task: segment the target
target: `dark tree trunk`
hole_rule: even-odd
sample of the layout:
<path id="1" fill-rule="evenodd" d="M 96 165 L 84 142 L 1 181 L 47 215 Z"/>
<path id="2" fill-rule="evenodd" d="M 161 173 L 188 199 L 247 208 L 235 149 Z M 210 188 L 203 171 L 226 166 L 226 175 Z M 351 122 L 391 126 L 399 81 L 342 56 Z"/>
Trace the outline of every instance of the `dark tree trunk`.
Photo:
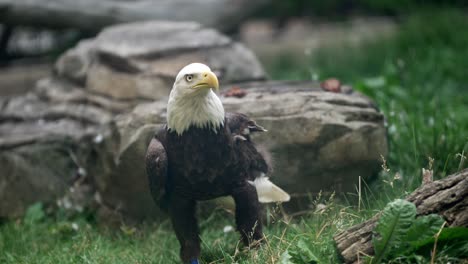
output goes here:
<path id="1" fill-rule="evenodd" d="M 408 196 L 406 200 L 415 204 L 417 209 L 417 215 L 438 214 L 442 216 L 447 222 L 448 226 L 459 226 L 468 227 L 468 169 L 464 170 L 440 180 L 423 185 Z M 334 236 L 335 242 L 340 255 L 345 263 L 358 263 L 359 258 L 365 255 L 374 255 L 373 247 L 371 242 L 372 234 L 379 216 L 379 214 L 365 222 L 358 224 Z"/>

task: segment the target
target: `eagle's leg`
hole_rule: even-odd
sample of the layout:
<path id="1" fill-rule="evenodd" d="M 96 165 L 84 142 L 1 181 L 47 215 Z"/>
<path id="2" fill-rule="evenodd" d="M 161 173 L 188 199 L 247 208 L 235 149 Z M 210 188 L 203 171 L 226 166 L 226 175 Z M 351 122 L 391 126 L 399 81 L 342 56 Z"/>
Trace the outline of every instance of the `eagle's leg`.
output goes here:
<path id="1" fill-rule="evenodd" d="M 232 195 L 235 201 L 236 207 L 236 220 L 237 228 L 241 235 L 243 241 L 245 245 L 253 245 L 259 242 L 263 237 L 261 220 L 260 219 L 260 204 L 258 200 L 258 196 L 255 187 L 250 184 L 246 183 L 239 186 L 234 189 Z"/>
<path id="2" fill-rule="evenodd" d="M 200 255 L 200 242 L 198 224 L 195 214 L 196 210 L 196 201 L 174 195 L 171 200 L 170 209 L 170 216 L 175 233 L 180 244 L 180 257 L 184 263 L 196 263 Z"/>

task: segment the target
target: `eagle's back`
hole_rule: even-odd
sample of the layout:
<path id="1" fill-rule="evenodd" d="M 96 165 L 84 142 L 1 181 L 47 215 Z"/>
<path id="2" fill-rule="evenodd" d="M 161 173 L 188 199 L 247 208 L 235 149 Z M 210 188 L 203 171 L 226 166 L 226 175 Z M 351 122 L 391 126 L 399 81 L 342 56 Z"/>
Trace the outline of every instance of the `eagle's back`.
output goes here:
<path id="1" fill-rule="evenodd" d="M 156 133 L 148 149 L 148 153 L 154 153 L 159 151 L 152 150 L 155 146 L 159 148 L 162 146 L 167 159 L 167 170 L 148 170 L 148 175 L 150 179 L 150 184 L 159 183 L 156 187 L 151 187 L 153 194 L 158 187 L 162 190 L 152 195 L 162 202 L 161 194 L 165 195 L 173 192 L 199 200 L 209 199 L 230 194 L 230 190 L 236 185 L 241 184 L 247 180 L 252 180 L 259 175 L 259 172 L 267 173 L 270 168 L 263 155 L 251 140 L 250 135 L 246 129 L 256 130 L 251 126 L 254 122 L 244 115 L 235 113 L 227 113 L 224 125 L 218 132 L 209 127 L 203 128 L 191 127 L 181 135 L 168 130 L 166 126 Z M 152 156 L 147 161 L 147 168 L 158 167 L 154 165 L 156 157 Z M 242 136 L 243 140 L 238 140 L 236 136 Z M 160 142 L 160 146 L 154 142 Z"/>

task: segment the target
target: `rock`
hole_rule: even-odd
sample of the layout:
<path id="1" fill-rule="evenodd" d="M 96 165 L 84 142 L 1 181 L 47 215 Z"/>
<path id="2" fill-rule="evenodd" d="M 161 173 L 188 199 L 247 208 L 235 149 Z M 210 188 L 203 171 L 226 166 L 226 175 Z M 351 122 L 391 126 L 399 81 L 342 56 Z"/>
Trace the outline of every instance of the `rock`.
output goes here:
<path id="1" fill-rule="evenodd" d="M 106 175 L 97 175 L 96 179 L 97 189 L 101 195 L 104 204 L 113 211 L 117 212 L 125 218 L 130 219 L 142 220 L 150 218 L 161 219 L 165 217 L 154 203 L 150 195 L 145 168 L 143 165 L 144 161 L 144 153 L 146 153 L 147 144 L 151 138 L 157 126 L 153 125 L 145 125 L 134 129 L 132 134 L 127 138 L 121 140 L 121 147 L 117 159 L 116 167 L 113 171 Z"/>
<path id="2" fill-rule="evenodd" d="M 45 142 L 42 144 L 36 144 L 27 147 L 21 146 L 16 147 L 14 151 L 0 151 L 0 165 L 2 169 L 2 177 L 0 177 L 0 217 L 14 217 L 19 216 L 24 212 L 28 205 L 40 200 L 45 201 L 50 201 L 55 199 L 60 195 L 64 193 L 67 187 L 67 183 L 74 175 L 73 169 L 74 165 L 70 159 L 64 158 L 63 152 L 66 152 L 70 147 L 63 142 L 51 145 Z M 47 169 L 52 163 L 54 169 Z M 46 152 L 48 155 L 40 155 Z"/>
<path id="3" fill-rule="evenodd" d="M 112 54 L 119 57 L 125 58 L 134 57 L 157 56 L 171 50 L 183 51 L 184 50 L 207 48 L 226 45 L 230 44 L 231 40 L 226 36 L 219 33 L 214 29 L 203 27 L 200 24 L 192 22 L 179 22 L 177 23 L 165 21 L 159 21 L 157 22 L 141 22 L 131 23 L 110 27 L 102 31 L 97 37 L 97 48 L 100 52 Z"/>
<path id="4" fill-rule="evenodd" d="M 52 69 L 52 64 L 40 61 L 29 60 L 25 62 L 12 64 L 8 65 L 8 67 L 2 67 L 0 71 L 0 96 L 11 96 L 19 94 L 23 94 L 31 90 L 31 89 L 37 81 L 48 76 Z"/>
<path id="5" fill-rule="evenodd" d="M 37 95 L 42 99 L 52 103 L 84 103 L 102 108 L 113 113 L 118 113 L 126 111 L 134 106 L 136 102 L 114 100 L 106 96 L 90 93 L 78 86 L 63 80 L 55 78 L 45 78 L 38 82 L 34 90 Z"/>
<path id="6" fill-rule="evenodd" d="M 58 61 L 56 65 L 56 70 L 60 77 L 65 78 L 77 84 L 92 93 L 110 97 L 117 100 L 135 101 L 156 100 L 167 96 L 172 86 L 173 80 L 180 69 L 187 64 L 193 62 L 201 62 L 211 66 L 212 70 L 219 72 L 220 83 L 261 80 L 266 78 L 264 70 L 255 57 L 253 53 L 240 44 L 212 29 L 206 28 L 194 22 L 175 22 L 153 21 L 126 24 L 110 27 L 104 30 L 94 39 L 82 41 L 77 47 L 66 52 Z"/>
<path id="7" fill-rule="evenodd" d="M 380 155 L 387 155 L 387 141 L 383 115 L 375 108 L 370 100 L 359 94 L 351 91 L 347 94 L 324 92 L 317 83 L 303 82 L 260 82 L 234 86 L 247 90 L 245 97 L 240 98 L 232 97 L 221 97 L 227 111 L 241 112 L 250 116 L 267 129 L 268 133 L 257 135 L 255 141 L 271 150 L 275 163 L 272 177 L 275 183 L 294 195 L 303 195 L 311 192 L 316 193 L 322 190 L 341 192 L 353 191 L 360 175 L 365 180 L 369 180 L 379 171 L 381 162 Z M 140 104 L 130 113 L 121 116 L 116 119 L 117 128 L 120 139 L 119 163 L 109 176 L 99 179 L 102 196 L 107 205 L 141 219 L 152 216 L 157 212 L 148 192 L 143 160 L 148 142 L 153 134 L 165 121 L 165 112 L 166 102 L 160 101 L 154 103 Z"/>
<path id="8" fill-rule="evenodd" d="M 142 182 L 147 178 L 135 178 L 137 185 L 127 185 L 128 190 L 119 189 L 125 180 L 115 176 L 114 171 L 127 168 L 140 163 L 132 153 L 146 151 L 146 141 L 141 138 L 150 137 L 154 128 L 128 127 L 128 133 L 115 129 L 115 116 L 126 113 L 142 102 L 147 102 L 167 97 L 176 73 L 186 64 L 196 61 L 207 63 L 221 75 L 221 82 L 258 80 L 265 78 L 265 73 L 253 54 L 242 45 L 215 31 L 191 22 L 143 22 L 109 27 L 95 38 L 83 41 L 60 57 L 55 66 L 55 74 L 39 81 L 28 94 L 0 98 L 0 217 L 15 217 L 21 215 L 29 204 L 40 201 L 66 207 L 71 203 L 90 204 L 90 198 L 99 197 L 96 202 L 100 204 L 100 215 L 124 215 L 139 219 L 149 215 L 157 215 L 157 210 L 153 205 Z M 141 166 L 134 171 L 125 172 L 130 178 L 142 176 Z M 141 214 L 139 205 L 132 210 L 133 202 L 144 205 L 148 212 Z M 165 98 L 160 105 L 160 112 L 165 108 Z M 86 205 L 78 204 L 69 208 L 82 208 Z M 127 198 L 119 200 L 120 196 Z"/>
<path id="9" fill-rule="evenodd" d="M 104 109 L 82 103 L 63 102 L 54 102 L 40 98 L 36 93 L 30 93 L 26 95 L 1 100 L 0 125 L 0 196 L 0 217 L 13 217 L 20 216 L 30 204 L 39 201 L 54 203 L 69 191 L 75 182 L 84 177 L 93 178 L 94 174 L 103 173 L 112 165 L 114 149 L 112 145 L 114 141 L 96 141 L 97 136 L 112 138 L 110 125 L 104 125 L 112 122 L 112 114 Z"/>
<path id="10" fill-rule="evenodd" d="M 76 47 L 65 52 L 57 61 L 55 67 L 58 75 L 73 81 L 81 85 L 84 85 L 86 81 L 87 72 L 91 64 L 91 61 L 93 56 L 92 51 L 93 53 L 94 42 L 91 40 L 82 40 Z"/>

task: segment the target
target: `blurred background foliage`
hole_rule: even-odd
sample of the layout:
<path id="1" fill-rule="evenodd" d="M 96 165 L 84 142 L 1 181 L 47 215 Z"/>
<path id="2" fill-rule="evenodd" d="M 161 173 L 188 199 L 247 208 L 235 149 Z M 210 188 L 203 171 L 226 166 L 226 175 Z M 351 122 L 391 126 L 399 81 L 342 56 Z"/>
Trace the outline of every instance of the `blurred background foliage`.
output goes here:
<path id="1" fill-rule="evenodd" d="M 452 173 L 464 167 L 464 159 L 460 156 L 468 151 L 468 73 L 468 34 L 464 33 L 468 25 L 468 19 L 465 11 L 451 8 L 442 9 L 423 9 L 402 18 L 397 33 L 391 36 L 365 42 L 360 45 L 342 44 L 321 48 L 308 57 L 306 64 L 301 64 L 293 57 L 284 54 L 274 63 L 266 66 L 273 76 L 280 79 L 323 79 L 334 77 L 351 84 L 357 89 L 375 100 L 379 108 L 386 114 L 390 145 L 388 165 L 394 172 L 386 177 L 393 177 L 397 171 L 402 175 L 404 188 L 398 189 L 403 192 L 418 187 L 421 168 L 428 166 L 428 158 L 434 158 L 435 177 L 442 177 L 448 173 Z"/>
<path id="2" fill-rule="evenodd" d="M 422 9 L 431 8 L 441 8 L 452 7 L 467 8 L 467 1 L 459 0 L 376 0 L 329 0 L 325 1 L 315 0 L 294 0 L 288 1 L 276 0 L 272 0 L 270 5 L 260 11 L 257 15 L 260 17 L 279 18 L 298 17 L 317 17 L 327 19 L 333 18 L 338 19 L 344 19 L 346 16 L 359 14 L 364 15 L 383 15 L 396 16 L 405 15 L 414 12 L 418 12 Z"/>
<path id="3" fill-rule="evenodd" d="M 373 191 L 388 196 L 389 192 L 395 192 L 392 197 L 400 195 L 416 188 L 420 183 L 420 168 L 429 168 L 429 158 L 434 158 L 433 166 L 436 179 L 457 171 L 466 166 L 464 155 L 468 150 L 468 67 L 468 35 L 465 30 L 468 26 L 468 18 L 465 10 L 450 8 L 437 9 L 423 8 L 401 17 L 397 33 L 391 36 L 369 40 L 357 46 L 350 43 L 321 47 L 302 61 L 287 54 L 280 55 L 274 64 L 267 65 L 268 70 L 277 79 L 314 79 L 321 80 L 334 77 L 351 84 L 358 90 L 375 100 L 378 106 L 386 115 L 390 147 L 389 159 L 387 166 L 391 169 L 391 173 L 382 172 L 383 181 L 379 180 L 374 183 L 386 192 Z M 392 182 L 397 172 L 402 177 L 395 182 L 400 188 L 387 188 L 386 182 Z"/>

